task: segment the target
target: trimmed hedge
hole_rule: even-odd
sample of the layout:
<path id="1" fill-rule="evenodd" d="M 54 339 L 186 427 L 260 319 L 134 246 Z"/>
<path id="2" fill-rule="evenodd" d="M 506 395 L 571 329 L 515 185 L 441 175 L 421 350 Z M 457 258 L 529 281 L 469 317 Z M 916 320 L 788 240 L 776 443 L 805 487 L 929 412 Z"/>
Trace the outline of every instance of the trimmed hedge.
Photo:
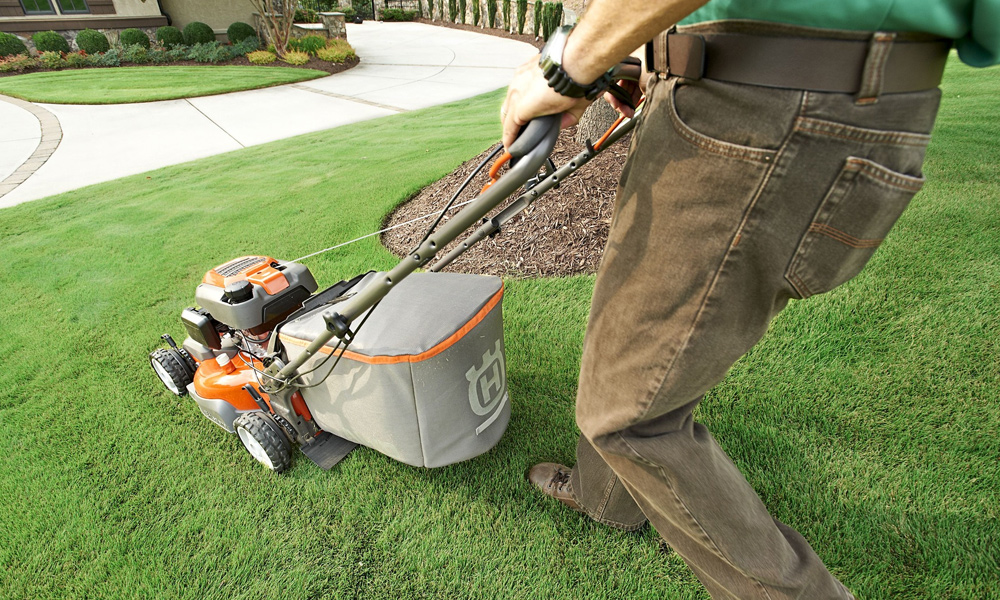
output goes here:
<path id="1" fill-rule="evenodd" d="M 215 41 L 215 36 L 214 32 L 210 26 L 202 22 L 195 21 L 190 23 L 184 27 L 183 31 L 184 43 L 190 46 L 201 43 L 201 44 L 210 43 Z"/>
<path id="2" fill-rule="evenodd" d="M 171 26 L 164 26 L 157 29 L 155 36 L 158 43 L 167 49 L 184 44 L 184 35 L 178 28 Z"/>
<path id="3" fill-rule="evenodd" d="M 66 39 L 61 35 L 53 31 L 36 32 L 32 37 L 33 42 L 37 51 L 41 53 L 50 51 L 68 53 L 70 52 L 70 46 Z"/>
<path id="4" fill-rule="evenodd" d="M 247 38 L 257 36 L 256 32 L 252 26 L 243 22 L 233 22 L 227 30 L 227 37 L 231 44 L 236 44 Z"/>
<path id="5" fill-rule="evenodd" d="M 3 32 L 0 32 L 0 57 L 6 56 L 27 55 L 28 51 L 26 45 L 15 35 Z"/>
<path id="6" fill-rule="evenodd" d="M 417 16 L 416 11 L 393 8 L 384 8 L 381 14 L 382 20 L 386 22 L 394 22 L 413 21 Z"/>
<path id="7" fill-rule="evenodd" d="M 108 39 L 104 34 L 98 31 L 90 29 L 86 29 L 77 34 L 76 43 L 80 49 L 88 54 L 95 54 L 109 51 L 110 45 Z"/>
<path id="8" fill-rule="evenodd" d="M 136 28 L 129 28 L 121 32 L 119 36 L 119 42 L 124 47 L 135 45 L 140 46 L 148 50 L 150 47 L 150 41 L 146 33 Z"/>

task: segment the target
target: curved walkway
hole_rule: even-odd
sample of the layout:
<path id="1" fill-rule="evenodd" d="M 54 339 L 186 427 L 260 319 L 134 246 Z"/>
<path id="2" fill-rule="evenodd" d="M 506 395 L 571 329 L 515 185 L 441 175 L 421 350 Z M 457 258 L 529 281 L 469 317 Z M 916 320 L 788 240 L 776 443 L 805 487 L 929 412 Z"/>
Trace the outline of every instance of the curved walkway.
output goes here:
<path id="1" fill-rule="evenodd" d="M 463 99 L 503 87 L 509 82 L 515 68 L 538 51 L 528 44 L 493 36 L 423 24 L 366 22 L 361 25 L 348 24 L 348 38 L 363 60 L 358 66 L 346 72 L 306 82 L 257 90 L 180 100 L 120 105 L 73 105 L 35 104 L 0 96 L 0 208 L 132 174 L 305 133 Z"/>

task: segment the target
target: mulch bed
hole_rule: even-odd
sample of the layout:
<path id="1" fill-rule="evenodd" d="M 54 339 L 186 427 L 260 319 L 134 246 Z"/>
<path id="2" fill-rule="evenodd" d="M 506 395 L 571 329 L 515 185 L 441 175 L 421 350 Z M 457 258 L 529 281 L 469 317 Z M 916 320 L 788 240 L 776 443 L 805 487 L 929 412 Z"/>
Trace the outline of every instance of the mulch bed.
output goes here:
<path id="1" fill-rule="evenodd" d="M 210 63 L 203 63 L 191 60 L 177 61 L 164 63 L 124 64 L 119 67 L 111 67 L 93 66 L 74 68 L 67 67 L 56 69 L 50 69 L 41 67 L 33 68 L 18 72 L 0 72 L 0 77 L 13 76 L 32 73 L 71 70 L 96 69 L 110 69 L 136 67 L 183 66 L 203 66 L 207 67 L 220 66 L 250 66 L 300 68 L 317 70 L 332 74 L 342 72 L 352 68 L 361 62 L 358 58 L 349 59 L 343 63 L 332 63 L 313 57 L 306 63 L 302 65 L 292 65 L 285 63 L 279 59 L 267 65 L 253 65 L 246 57 L 242 56 L 223 62 L 214 64 Z"/>
<path id="2" fill-rule="evenodd" d="M 539 49 L 543 47 L 545 41 L 530 34 L 512 34 L 501 28 L 496 28 L 482 27 L 475 25 L 452 23 L 446 21 L 432 20 L 424 18 L 418 18 L 413 22 L 468 31 L 521 41 L 532 45 Z"/>
<path id="3" fill-rule="evenodd" d="M 556 188 L 549 191 L 505 226 L 500 234 L 474 246 L 448 267 L 447 271 L 497 275 L 503 277 L 531 277 L 576 275 L 596 272 L 607 239 L 617 185 L 625 162 L 630 135 L 604 151 Z M 394 226 L 422 216 L 440 211 L 465 179 L 488 154 L 488 150 L 462 165 L 452 173 L 424 189 L 389 215 L 384 227 Z M 430 218 L 385 232 L 382 243 L 401 258 L 416 246 L 434 219 Z M 530 35 L 512 34 L 502 29 L 418 19 L 421 23 L 476 32 L 526 42 L 540 49 L 545 42 Z M 574 127 L 562 131 L 551 157 L 558 167 L 567 162 L 583 149 L 573 140 Z M 486 168 L 473 180 L 457 203 L 472 199 L 487 181 Z M 438 253 L 443 257 L 455 244 Z M 503 205 L 490 214 L 501 211 Z"/>
<path id="4" fill-rule="evenodd" d="M 562 276 L 596 272 L 607 238 L 618 180 L 624 165 L 630 136 L 609 147 L 556 188 L 549 191 L 505 226 L 500 234 L 475 245 L 448 267 L 448 271 L 518 277 Z M 384 227 L 392 226 L 441 210 L 463 181 L 488 154 L 488 150 L 463 164 L 449 175 L 424 189 L 389 215 Z M 383 233 L 382 243 L 398 256 L 404 256 L 416 246 L 434 219 L 430 218 Z M 575 127 L 561 132 L 552 157 L 558 168 L 583 150 L 573 139 Z M 458 202 L 472 199 L 488 180 L 487 167 L 470 184 Z M 443 257 L 450 247 L 437 255 Z"/>

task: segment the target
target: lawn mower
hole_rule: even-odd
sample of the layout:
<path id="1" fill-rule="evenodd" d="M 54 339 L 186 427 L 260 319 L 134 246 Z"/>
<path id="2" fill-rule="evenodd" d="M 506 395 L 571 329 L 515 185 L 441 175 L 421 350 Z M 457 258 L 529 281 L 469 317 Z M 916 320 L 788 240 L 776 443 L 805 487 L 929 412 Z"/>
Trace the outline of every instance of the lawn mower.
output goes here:
<path id="1" fill-rule="evenodd" d="M 590 144 L 568 163 L 556 168 L 549 157 L 558 136 L 560 115 L 534 119 L 490 169 L 490 183 L 439 229 L 444 216 L 474 176 L 501 152 L 499 145 L 464 182 L 415 249 L 388 272 L 367 272 L 321 290 L 306 265 L 265 256 L 242 256 L 209 270 L 194 292 L 198 308 L 185 308 L 180 315 L 187 335 L 179 347 L 169 334 L 161 336 L 167 346 L 150 353 L 150 363 L 167 390 L 178 396 L 191 395 L 205 417 L 239 438 L 252 457 L 277 474 L 290 468 L 294 445 L 321 468 L 330 469 L 360 443 L 413 466 L 438 467 L 470 459 L 492 448 L 505 432 L 510 416 L 502 319 L 503 282 L 497 277 L 439 272 L 481 239 L 497 234 L 504 224 L 633 128 L 637 119 L 619 119 L 597 144 Z M 480 226 L 441 259 L 427 267 L 439 252 L 478 222 Z M 635 63 L 619 65 L 615 79 L 639 77 Z M 485 216 L 520 189 L 519 198 L 490 219 Z M 509 170 L 497 177 L 506 162 Z"/>

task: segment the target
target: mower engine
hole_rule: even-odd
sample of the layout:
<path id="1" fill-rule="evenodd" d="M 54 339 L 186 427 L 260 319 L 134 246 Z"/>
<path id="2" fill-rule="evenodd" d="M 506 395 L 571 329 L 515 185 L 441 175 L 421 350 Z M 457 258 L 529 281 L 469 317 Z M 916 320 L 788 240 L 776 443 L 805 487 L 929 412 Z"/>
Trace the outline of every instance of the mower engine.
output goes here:
<path id="1" fill-rule="evenodd" d="M 298 263 L 281 261 L 265 256 L 244 256 L 209 270 L 196 290 L 196 299 L 201 308 L 185 308 L 181 316 L 188 336 L 179 348 L 169 336 L 164 336 L 170 347 L 154 351 L 150 356 L 151 365 L 167 389 L 179 396 L 190 394 L 195 399 L 204 415 L 230 433 L 236 432 L 233 423 L 240 414 L 263 409 L 258 372 L 264 368 L 260 360 L 264 356 L 274 328 L 304 304 L 318 286 L 308 268 Z"/>

